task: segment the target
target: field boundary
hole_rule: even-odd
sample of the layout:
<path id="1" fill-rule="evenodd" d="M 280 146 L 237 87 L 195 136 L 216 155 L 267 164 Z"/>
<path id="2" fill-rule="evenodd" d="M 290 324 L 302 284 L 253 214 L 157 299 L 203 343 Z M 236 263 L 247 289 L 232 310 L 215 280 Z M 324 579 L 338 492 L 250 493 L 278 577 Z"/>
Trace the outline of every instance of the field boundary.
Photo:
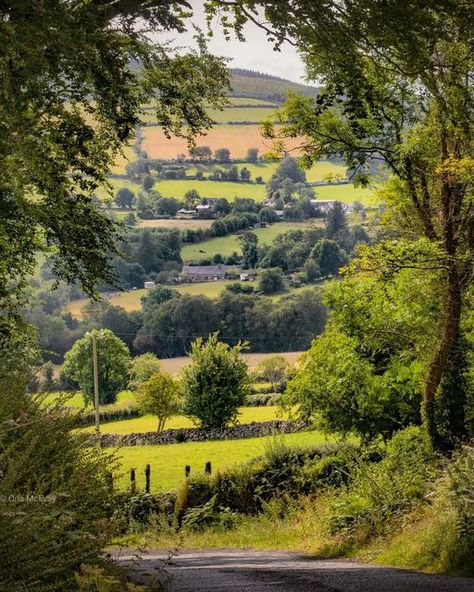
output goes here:
<path id="1" fill-rule="evenodd" d="M 91 435 L 90 438 L 94 444 L 98 444 L 102 447 L 136 446 L 153 445 L 163 445 L 187 442 L 201 442 L 217 440 L 244 439 L 271 435 L 306 431 L 310 429 L 309 425 L 302 421 L 280 420 L 274 420 L 265 422 L 255 422 L 227 427 L 219 429 L 187 428 L 165 430 L 161 432 L 150 432 L 123 434 L 109 434 Z"/>

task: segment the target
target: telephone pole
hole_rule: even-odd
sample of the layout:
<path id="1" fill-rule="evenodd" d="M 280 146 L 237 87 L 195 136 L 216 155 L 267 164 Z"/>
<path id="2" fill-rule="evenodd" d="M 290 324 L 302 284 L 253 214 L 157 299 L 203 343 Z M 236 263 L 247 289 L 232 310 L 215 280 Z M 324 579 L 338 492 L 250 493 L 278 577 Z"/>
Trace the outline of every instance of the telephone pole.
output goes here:
<path id="1" fill-rule="evenodd" d="M 99 384 L 98 369 L 97 346 L 97 337 L 96 332 L 92 332 L 93 359 L 94 388 L 95 419 L 95 428 L 96 434 L 100 434 L 100 425 L 99 402 Z"/>

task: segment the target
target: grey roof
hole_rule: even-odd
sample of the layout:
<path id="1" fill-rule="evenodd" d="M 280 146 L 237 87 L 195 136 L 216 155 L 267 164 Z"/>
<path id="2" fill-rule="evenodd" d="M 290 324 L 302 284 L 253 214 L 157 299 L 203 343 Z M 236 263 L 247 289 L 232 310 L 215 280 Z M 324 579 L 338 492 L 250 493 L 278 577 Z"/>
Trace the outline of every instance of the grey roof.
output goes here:
<path id="1" fill-rule="evenodd" d="M 184 265 L 182 269 L 183 274 L 191 275 L 212 276 L 217 276 L 224 275 L 226 271 L 225 267 L 220 265 L 198 266 L 190 266 Z"/>

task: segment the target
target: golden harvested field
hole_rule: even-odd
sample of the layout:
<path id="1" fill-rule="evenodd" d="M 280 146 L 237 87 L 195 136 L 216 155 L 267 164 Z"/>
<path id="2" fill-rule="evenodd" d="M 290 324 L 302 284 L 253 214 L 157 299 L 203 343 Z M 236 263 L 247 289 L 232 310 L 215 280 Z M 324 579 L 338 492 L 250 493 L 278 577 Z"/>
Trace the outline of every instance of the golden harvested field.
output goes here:
<path id="1" fill-rule="evenodd" d="M 197 145 L 209 146 L 213 150 L 225 147 L 230 150 L 231 158 L 246 158 L 248 147 L 258 148 L 261 155 L 272 150 L 272 142 L 263 138 L 258 125 L 218 125 L 209 131 L 207 135 L 196 137 Z M 143 132 L 145 137 L 143 148 L 150 158 L 174 159 L 179 154 L 188 154 L 188 146 L 185 139 L 174 137 L 168 140 L 159 127 L 144 127 Z M 295 149 L 300 143 L 300 139 L 291 139 L 286 142 L 288 149 Z"/>
<path id="2" fill-rule="evenodd" d="M 284 352 L 280 353 L 259 353 L 245 354 L 243 357 L 245 358 L 248 365 L 251 370 L 256 368 L 263 360 L 276 356 L 283 356 L 290 364 L 295 364 L 303 352 Z M 177 358 L 161 359 L 160 363 L 163 370 L 172 374 L 179 374 L 183 368 L 190 364 L 191 359 L 188 357 L 181 357 Z"/>

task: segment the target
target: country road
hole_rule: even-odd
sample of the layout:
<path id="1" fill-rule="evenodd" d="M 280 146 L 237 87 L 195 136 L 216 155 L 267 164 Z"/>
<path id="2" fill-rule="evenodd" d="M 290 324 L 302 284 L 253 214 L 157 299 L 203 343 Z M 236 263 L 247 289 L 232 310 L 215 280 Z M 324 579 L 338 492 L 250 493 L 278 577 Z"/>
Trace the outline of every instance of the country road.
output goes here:
<path id="1" fill-rule="evenodd" d="M 443 592 L 474 592 L 474 579 L 421 574 L 416 572 L 370 565 L 344 560 L 325 560 L 284 552 L 258 552 L 247 550 L 231 550 L 184 551 L 172 558 L 166 569 L 169 579 L 168 591 L 173 592 Z M 144 554 L 133 565 L 137 583 L 146 583 L 163 564 L 165 553 L 157 551 Z M 123 555 L 119 558 L 120 562 L 132 562 L 132 557 Z"/>

